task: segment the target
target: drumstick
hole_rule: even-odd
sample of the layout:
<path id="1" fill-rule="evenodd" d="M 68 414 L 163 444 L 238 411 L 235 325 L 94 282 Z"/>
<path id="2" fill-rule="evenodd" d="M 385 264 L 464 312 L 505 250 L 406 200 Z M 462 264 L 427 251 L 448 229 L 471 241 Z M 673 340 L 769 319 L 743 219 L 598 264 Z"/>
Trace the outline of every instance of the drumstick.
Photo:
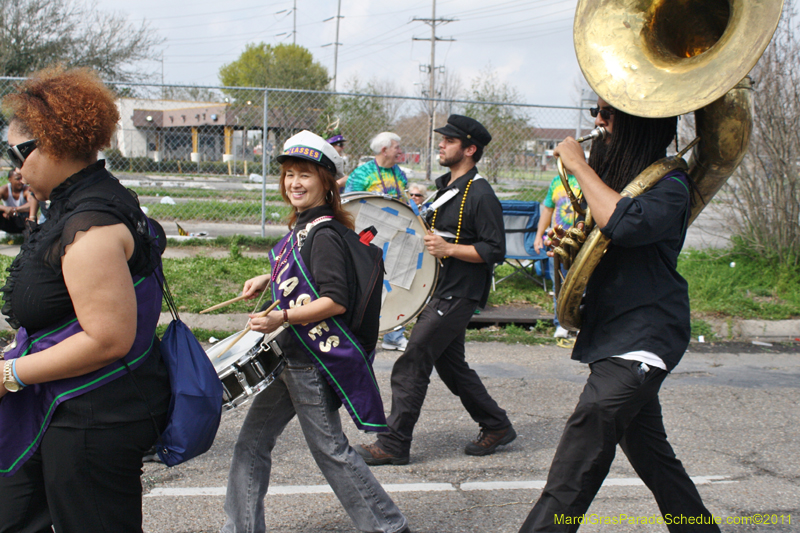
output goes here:
<path id="1" fill-rule="evenodd" d="M 424 220 L 421 215 L 417 214 L 417 217 L 422 226 L 426 231 L 429 234 L 431 234 L 430 228 Z M 438 263 L 440 267 L 444 267 L 443 266 L 442 260 L 437 258 Z"/>
<path id="2" fill-rule="evenodd" d="M 251 329 L 249 321 L 244 330 L 217 356 L 217 358 L 221 357 L 225 353 L 231 349 L 237 342 L 243 338 L 246 333 L 248 333 Z M 256 314 L 255 317 L 264 317 L 277 306 L 279 302 L 276 300 L 265 310 Z"/>
<path id="3" fill-rule="evenodd" d="M 245 294 L 237 297 L 215 305 L 199 312 L 199 314 L 204 314 L 214 310 L 216 310 L 226 306 L 242 300 L 246 298 Z"/>

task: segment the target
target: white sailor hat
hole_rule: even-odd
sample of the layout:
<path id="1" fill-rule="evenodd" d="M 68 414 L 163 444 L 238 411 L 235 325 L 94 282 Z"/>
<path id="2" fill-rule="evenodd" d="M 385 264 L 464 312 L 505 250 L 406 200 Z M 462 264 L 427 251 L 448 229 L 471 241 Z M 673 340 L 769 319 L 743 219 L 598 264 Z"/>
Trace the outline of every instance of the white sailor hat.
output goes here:
<path id="1" fill-rule="evenodd" d="M 283 163 L 286 159 L 291 157 L 309 160 L 318 164 L 328 169 L 338 178 L 344 175 L 343 160 L 332 146 L 321 137 L 307 130 L 304 130 L 288 139 L 284 144 L 283 153 L 275 158 L 279 163 Z"/>

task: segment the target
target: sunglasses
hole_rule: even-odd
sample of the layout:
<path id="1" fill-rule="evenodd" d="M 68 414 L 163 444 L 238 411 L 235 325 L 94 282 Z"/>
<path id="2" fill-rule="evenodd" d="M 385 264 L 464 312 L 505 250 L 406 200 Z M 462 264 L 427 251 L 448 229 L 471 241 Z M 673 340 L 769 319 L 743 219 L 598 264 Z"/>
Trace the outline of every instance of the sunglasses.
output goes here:
<path id="1" fill-rule="evenodd" d="M 421 198 L 425 196 L 423 194 L 415 193 L 410 193 L 409 196 L 414 197 L 419 197 Z"/>
<path id="2" fill-rule="evenodd" d="M 594 107 L 589 109 L 592 118 L 596 118 L 599 114 L 603 120 L 609 120 L 614 114 L 614 108 L 604 108 Z"/>
<path id="3" fill-rule="evenodd" d="M 27 141 L 9 147 L 7 151 L 9 159 L 13 167 L 17 168 L 21 168 L 27 158 L 37 147 L 37 140 L 34 139 Z"/>

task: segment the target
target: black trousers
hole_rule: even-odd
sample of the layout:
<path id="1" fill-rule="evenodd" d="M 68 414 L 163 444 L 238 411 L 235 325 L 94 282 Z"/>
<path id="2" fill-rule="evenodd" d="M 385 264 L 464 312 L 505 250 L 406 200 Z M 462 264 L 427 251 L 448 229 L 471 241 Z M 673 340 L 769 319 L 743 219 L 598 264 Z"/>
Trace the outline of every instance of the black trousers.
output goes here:
<path id="1" fill-rule="evenodd" d="M 482 429 L 497 430 L 509 427 L 511 423 L 506 414 L 491 397 L 475 371 L 471 369 L 465 359 L 465 334 L 467 326 L 477 307 L 476 301 L 454 297 L 450 299 L 433 298 L 421 313 L 412 331 L 405 351 L 394 364 L 391 377 L 392 397 L 391 413 L 388 419 L 389 432 L 380 434 L 378 438 L 382 448 L 393 455 L 409 456 L 414 427 L 419 417 L 434 366 L 442 380 L 451 392 L 459 397 L 466 410 Z"/>
<path id="2" fill-rule="evenodd" d="M 574 412 L 569 419 L 556 451 L 543 492 L 522 526 L 519 533 L 540 532 L 572 532 L 578 529 L 576 518 L 585 514 L 607 475 L 619 444 L 636 472 L 654 495 L 663 516 L 672 515 L 675 521 L 680 517 L 706 517 L 709 523 L 712 516 L 704 506 L 697 490 L 667 440 L 657 393 L 668 372 L 653 367 L 647 372 L 641 369 L 641 363 L 612 357 L 590 364 L 591 373 Z M 708 525 L 667 525 L 670 532 L 718 532 L 719 528 L 712 522 Z M 563 517 L 573 517 L 573 525 L 568 525 Z"/>
<path id="3" fill-rule="evenodd" d="M 0 533 L 52 533 L 51 524 L 57 533 L 142 533 L 142 490 L 141 479 L 143 454 L 155 443 L 157 436 L 152 420 L 144 420 L 101 429 L 80 429 L 52 426 L 47 429 L 37 452 L 11 477 L 0 477 Z"/>
<path id="4" fill-rule="evenodd" d="M 15 215 L 11 215 L 7 218 L 0 215 L 0 230 L 13 234 L 21 234 L 25 230 L 27 215 L 17 214 Z"/>

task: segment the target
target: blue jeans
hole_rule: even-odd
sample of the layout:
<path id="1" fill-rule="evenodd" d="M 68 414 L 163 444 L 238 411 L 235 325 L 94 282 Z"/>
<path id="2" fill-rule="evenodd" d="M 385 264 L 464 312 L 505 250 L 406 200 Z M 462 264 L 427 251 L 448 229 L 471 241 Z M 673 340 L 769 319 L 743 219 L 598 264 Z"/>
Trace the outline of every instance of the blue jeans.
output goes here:
<path id="1" fill-rule="evenodd" d="M 383 338 L 383 342 L 390 344 L 394 344 L 396 345 L 400 343 L 400 339 L 402 339 L 404 335 L 405 327 L 401 328 L 401 329 L 384 334 Z"/>
<path id="2" fill-rule="evenodd" d="M 394 533 L 406 528 L 407 521 L 359 455 L 353 450 L 342 430 L 338 409 L 340 403 L 333 390 L 313 365 L 287 366 L 276 381 L 254 398 L 235 445 L 224 508 L 228 518 L 222 533 L 261 533 L 266 531 L 264 500 L 268 488 L 271 469 L 271 452 L 278 437 L 292 418 L 297 415 L 310 451 L 326 479 L 359 531 L 374 533 Z"/>

